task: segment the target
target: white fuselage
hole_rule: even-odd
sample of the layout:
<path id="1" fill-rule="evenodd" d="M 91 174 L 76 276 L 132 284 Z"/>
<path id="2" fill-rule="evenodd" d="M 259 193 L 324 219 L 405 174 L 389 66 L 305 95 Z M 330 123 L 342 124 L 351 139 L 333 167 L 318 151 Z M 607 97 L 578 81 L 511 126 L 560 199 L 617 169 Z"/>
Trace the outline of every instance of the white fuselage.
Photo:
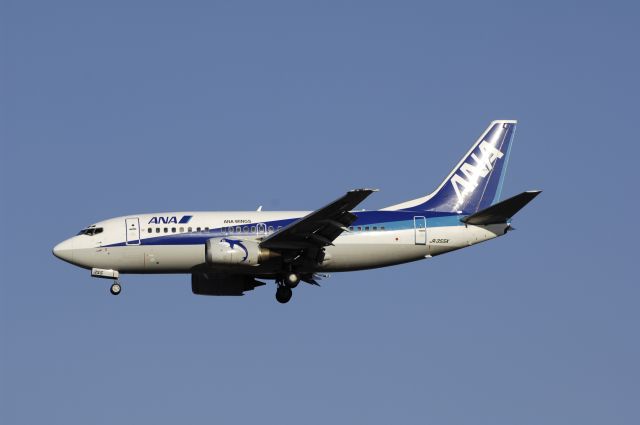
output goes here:
<path id="1" fill-rule="evenodd" d="M 300 211 L 278 212 L 251 211 L 247 212 L 185 212 L 131 215 L 98 222 L 86 229 L 102 229 L 93 233 L 89 231 L 66 240 L 54 248 L 55 255 L 75 265 L 85 268 L 109 269 L 124 273 L 189 273 L 199 267 L 207 267 L 205 259 L 205 241 L 214 237 L 232 237 L 259 241 L 287 224 L 309 213 Z M 405 212 L 400 215 L 396 212 L 373 211 L 369 212 L 354 212 L 362 221 L 356 220 L 350 228 L 333 241 L 333 246 L 326 246 L 324 260 L 305 271 L 347 271 L 381 267 L 410 262 L 462 248 L 503 235 L 508 225 L 473 226 L 460 223 L 458 217 L 426 217 L 424 212 Z M 245 274 L 269 276 L 277 271 L 260 265 L 228 265 L 214 268 Z"/>

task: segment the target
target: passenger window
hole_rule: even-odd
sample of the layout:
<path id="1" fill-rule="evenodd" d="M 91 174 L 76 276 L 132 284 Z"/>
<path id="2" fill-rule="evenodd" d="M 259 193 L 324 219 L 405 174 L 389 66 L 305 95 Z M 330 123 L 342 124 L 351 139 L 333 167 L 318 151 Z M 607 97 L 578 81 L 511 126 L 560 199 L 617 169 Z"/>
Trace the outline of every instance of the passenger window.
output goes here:
<path id="1" fill-rule="evenodd" d="M 365 231 L 369 231 L 369 226 L 365 226 Z"/>
<path id="2" fill-rule="evenodd" d="M 382 226 L 381 225 L 380 230 L 385 230 L 385 228 L 386 227 Z"/>
<path id="3" fill-rule="evenodd" d="M 360 227 L 359 225 L 357 228 L 357 231 L 361 231 L 362 229 L 361 225 Z"/>
<path id="4" fill-rule="evenodd" d="M 373 226 L 373 230 L 377 230 L 378 229 L 377 226 Z"/>
<path id="5" fill-rule="evenodd" d="M 152 228 L 148 228 L 148 233 L 152 233 Z"/>
<path id="6" fill-rule="evenodd" d="M 164 233 L 168 233 L 168 228 L 164 228 Z"/>
<path id="7" fill-rule="evenodd" d="M 192 232 L 192 227 L 188 227 L 187 231 L 190 232 Z"/>
<path id="8" fill-rule="evenodd" d="M 241 227 L 239 226 L 237 226 L 235 231 L 236 233 L 240 233 L 241 231 Z"/>
<path id="9" fill-rule="evenodd" d="M 278 226 L 278 230 L 282 228 L 282 226 Z"/>
<path id="10" fill-rule="evenodd" d="M 268 230 L 269 232 L 273 232 L 274 231 L 274 227 L 272 226 L 268 226 Z"/>
<path id="11" fill-rule="evenodd" d="M 351 225 L 349 228 L 350 231 L 353 231 L 354 229 L 353 225 L 352 227 Z"/>
<path id="12" fill-rule="evenodd" d="M 256 228 L 255 226 L 251 226 L 251 233 L 255 233 L 256 232 Z"/>
<path id="13" fill-rule="evenodd" d="M 204 230 L 206 232 L 210 231 L 209 230 L 209 227 L 205 227 Z"/>
<path id="14" fill-rule="evenodd" d="M 160 233 L 160 228 L 156 228 L 156 233 Z"/>
<path id="15" fill-rule="evenodd" d="M 197 227 L 196 230 L 198 232 L 202 231 L 201 230 L 201 227 Z"/>
<path id="16" fill-rule="evenodd" d="M 244 232 L 247 233 L 248 233 L 248 226 L 244 226 L 243 229 Z"/>

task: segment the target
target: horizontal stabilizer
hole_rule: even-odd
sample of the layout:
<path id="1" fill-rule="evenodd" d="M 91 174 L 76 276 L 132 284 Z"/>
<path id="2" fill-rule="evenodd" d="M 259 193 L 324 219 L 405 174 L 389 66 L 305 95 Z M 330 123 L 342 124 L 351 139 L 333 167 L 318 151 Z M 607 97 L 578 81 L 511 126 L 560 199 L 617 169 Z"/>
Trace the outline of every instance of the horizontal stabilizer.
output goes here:
<path id="1" fill-rule="evenodd" d="M 484 225 L 505 223 L 511 218 L 520 210 L 538 195 L 542 192 L 539 190 L 534 191 L 527 191 L 515 196 L 495 204 L 489 207 L 460 220 L 466 224 L 477 225 Z"/>

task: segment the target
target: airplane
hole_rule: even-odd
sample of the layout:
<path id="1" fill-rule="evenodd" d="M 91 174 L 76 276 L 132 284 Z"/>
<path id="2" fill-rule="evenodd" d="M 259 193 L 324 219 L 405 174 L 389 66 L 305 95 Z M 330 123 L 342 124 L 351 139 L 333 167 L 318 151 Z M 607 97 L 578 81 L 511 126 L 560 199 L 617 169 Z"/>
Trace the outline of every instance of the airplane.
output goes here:
<path id="1" fill-rule="evenodd" d="M 505 235 L 512 229 L 511 222 L 513 216 L 539 194 L 541 190 L 530 190 L 500 201 L 506 171 L 517 120 L 496 120 L 491 123 L 435 191 L 425 196 L 373 211 L 354 211 L 357 206 L 377 189 L 354 189 L 324 207 L 311 212 L 301 211 L 271 212 L 260 209 L 256 211 L 178 212 L 127 215 L 98 222 L 83 229 L 76 235 L 53 247 L 54 256 L 78 267 L 91 270 L 91 276 L 113 280 L 109 291 L 115 296 L 121 293 L 120 274 L 190 274 L 193 294 L 217 296 L 238 296 L 266 284 L 263 280 L 273 280 L 276 285 L 276 300 L 287 304 L 299 282 L 315 285 L 329 272 L 344 272 L 392 266 L 433 257 Z"/>

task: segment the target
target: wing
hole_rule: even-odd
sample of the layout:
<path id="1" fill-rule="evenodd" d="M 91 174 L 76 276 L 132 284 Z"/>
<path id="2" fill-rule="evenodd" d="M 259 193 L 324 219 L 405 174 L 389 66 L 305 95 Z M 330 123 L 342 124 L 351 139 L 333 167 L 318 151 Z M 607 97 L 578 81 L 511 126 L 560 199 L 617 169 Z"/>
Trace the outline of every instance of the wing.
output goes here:
<path id="1" fill-rule="evenodd" d="M 348 231 L 348 226 L 357 218 L 350 211 L 377 189 L 356 189 L 348 192 L 343 196 L 329 204 L 286 226 L 264 239 L 259 246 L 266 248 L 280 250 L 291 250 L 318 249 L 332 244 L 335 239 L 344 231 Z"/>

